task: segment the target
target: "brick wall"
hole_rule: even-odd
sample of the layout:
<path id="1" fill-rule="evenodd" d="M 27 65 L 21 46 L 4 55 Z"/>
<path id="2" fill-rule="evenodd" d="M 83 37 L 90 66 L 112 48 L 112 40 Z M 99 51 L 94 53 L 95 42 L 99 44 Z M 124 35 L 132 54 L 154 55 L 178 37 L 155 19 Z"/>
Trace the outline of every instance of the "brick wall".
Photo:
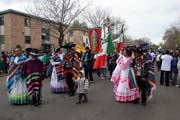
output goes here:
<path id="1" fill-rule="evenodd" d="M 15 48 L 17 45 L 18 44 L 22 46 L 22 48 L 26 48 L 28 47 L 40 49 L 42 47 L 41 32 L 41 27 L 44 21 L 43 22 L 38 19 L 34 18 L 30 18 L 30 29 L 31 43 L 29 44 L 25 44 L 25 23 L 24 21 L 26 17 L 24 16 L 12 13 L 7 13 L 9 14 L 2 15 L 4 16 L 5 36 L 5 50 L 9 50 L 8 51 Z M 50 26 L 50 43 L 52 46 L 52 48 L 57 47 L 58 47 L 58 37 L 59 33 L 58 33 L 56 28 L 51 25 Z"/>

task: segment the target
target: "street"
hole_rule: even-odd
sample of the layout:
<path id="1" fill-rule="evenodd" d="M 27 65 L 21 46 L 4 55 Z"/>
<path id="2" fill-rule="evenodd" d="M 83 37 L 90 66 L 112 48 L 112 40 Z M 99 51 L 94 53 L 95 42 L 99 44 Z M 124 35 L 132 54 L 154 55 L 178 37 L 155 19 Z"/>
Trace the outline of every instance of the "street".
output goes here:
<path id="1" fill-rule="evenodd" d="M 156 75 L 156 80 L 158 85 L 156 91 L 154 92 L 153 99 L 145 106 L 141 105 L 141 101 L 139 104 L 125 103 L 119 103 L 114 100 L 113 90 L 113 84 L 108 80 L 102 80 L 98 79 L 95 73 L 93 75 L 96 82 L 90 85 L 90 89 L 88 95 L 89 102 L 82 104 L 76 104 L 77 99 L 77 95 L 72 97 L 71 97 L 66 94 L 52 94 L 50 91 L 49 80 L 44 80 L 43 87 L 43 101 L 42 106 L 36 107 L 29 105 L 22 105 L 18 106 L 14 105 L 10 105 L 8 102 L 5 86 L 5 77 L 0 77 L 0 120 L 179 120 L 180 114 L 180 88 L 176 88 L 172 86 L 168 87 L 163 86 L 159 86 L 159 74 Z"/>

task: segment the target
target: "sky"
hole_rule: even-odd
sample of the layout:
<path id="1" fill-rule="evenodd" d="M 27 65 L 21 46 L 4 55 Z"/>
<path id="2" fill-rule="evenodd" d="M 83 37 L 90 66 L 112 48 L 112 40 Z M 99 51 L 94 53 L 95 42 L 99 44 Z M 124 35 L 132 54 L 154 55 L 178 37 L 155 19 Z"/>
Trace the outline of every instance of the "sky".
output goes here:
<path id="1" fill-rule="evenodd" d="M 125 20 L 128 27 L 127 34 L 131 36 L 132 38 L 136 39 L 145 37 L 150 38 L 153 43 L 157 44 L 161 42 L 162 42 L 162 38 L 166 29 L 167 29 L 171 26 L 170 25 L 177 21 L 180 17 L 180 0 L 94 0 L 94 4 L 101 7 L 110 9 L 113 16 L 121 17 Z M 0 0 L 0 10 L 13 9 L 25 12 L 25 7 L 29 4 L 24 0 Z"/>

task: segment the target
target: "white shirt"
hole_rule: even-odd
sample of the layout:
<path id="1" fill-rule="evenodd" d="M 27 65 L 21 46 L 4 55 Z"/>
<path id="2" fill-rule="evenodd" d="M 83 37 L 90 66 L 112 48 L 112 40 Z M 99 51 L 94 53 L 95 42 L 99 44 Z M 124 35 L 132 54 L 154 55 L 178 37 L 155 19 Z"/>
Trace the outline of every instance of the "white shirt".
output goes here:
<path id="1" fill-rule="evenodd" d="M 161 57 L 162 61 L 161 70 L 166 71 L 171 71 L 171 62 L 173 58 L 172 56 L 165 54 L 167 55 L 162 55 Z"/>
<path id="2" fill-rule="evenodd" d="M 151 52 L 150 54 L 152 58 L 152 61 L 154 61 L 154 59 L 156 56 L 154 52 Z"/>
<path id="3" fill-rule="evenodd" d="M 18 64 L 18 61 L 19 57 L 15 57 L 14 62 L 14 63 Z"/>
<path id="4" fill-rule="evenodd" d="M 160 61 L 161 54 L 158 54 L 156 60 L 156 61 Z"/>

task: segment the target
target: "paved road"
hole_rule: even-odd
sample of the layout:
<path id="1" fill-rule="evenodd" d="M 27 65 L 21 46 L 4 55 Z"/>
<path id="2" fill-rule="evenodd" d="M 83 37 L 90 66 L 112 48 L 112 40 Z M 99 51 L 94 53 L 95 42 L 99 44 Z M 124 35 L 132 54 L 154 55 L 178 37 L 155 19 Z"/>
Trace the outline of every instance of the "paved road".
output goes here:
<path id="1" fill-rule="evenodd" d="M 160 86 L 159 85 L 156 91 L 155 91 L 153 99 L 150 101 L 146 107 L 139 104 L 137 105 L 129 103 L 119 103 L 114 101 L 112 90 L 113 86 L 109 80 L 102 80 L 96 79 L 95 83 L 90 86 L 89 97 L 89 102 L 85 104 L 81 104 L 79 105 L 75 104 L 77 100 L 77 96 L 70 97 L 65 94 L 51 94 L 49 87 L 49 81 L 47 80 L 44 81 L 43 90 L 43 104 L 39 107 L 35 107 L 30 105 L 20 106 L 14 106 L 7 103 L 7 97 L 4 85 L 5 85 L 4 78 L 0 77 L 0 120 L 58 120 L 56 119 L 63 120 L 180 120 L 180 88 Z M 159 77 L 157 74 L 157 80 Z M 95 78 L 98 76 L 94 75 Z"/>

